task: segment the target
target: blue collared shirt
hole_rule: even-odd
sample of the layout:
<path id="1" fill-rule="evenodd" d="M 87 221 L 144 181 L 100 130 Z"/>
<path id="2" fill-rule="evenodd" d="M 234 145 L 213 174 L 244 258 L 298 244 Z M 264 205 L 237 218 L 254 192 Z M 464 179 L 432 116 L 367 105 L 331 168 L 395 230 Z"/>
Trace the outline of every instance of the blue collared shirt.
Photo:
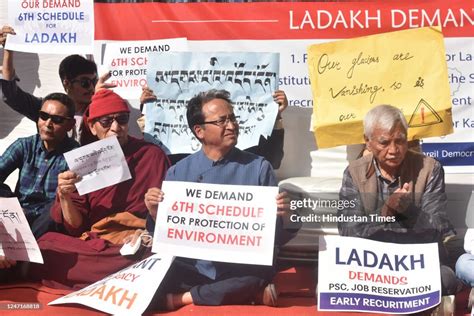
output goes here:
<path id="1" fill-rule="evenodd" d="M 262 157 L 233 148 L 227 155 L 218 161 L 214 161 L 208 158 L 202 150 L 185 158 L 169 169 L 165 180 L 170 181 L 178 181 L 197 182 L 215 184 L 250 185 L 263 186 L 277 186 L 277 181 L 270 163 L 264 159 Z"/>
<path id="2" fill-rule="evenodd" d="M 42 210 L 44 206 L 55 198 L 56 189 L 58 184 L 58 174 L 68 169 L 63 153 L 79 146 L 77 142 L 67 137 L 56 150 L 48 152 L 38 134 L 32 136 L 18 139 L 12 144 L 7 149 L 0 158 L 0 182 L 3 183 L 6 179 L 14 170 L 19 169 L 19 179 L 15 189 L 15 193 L 26 215 L 38 215 Z"/>

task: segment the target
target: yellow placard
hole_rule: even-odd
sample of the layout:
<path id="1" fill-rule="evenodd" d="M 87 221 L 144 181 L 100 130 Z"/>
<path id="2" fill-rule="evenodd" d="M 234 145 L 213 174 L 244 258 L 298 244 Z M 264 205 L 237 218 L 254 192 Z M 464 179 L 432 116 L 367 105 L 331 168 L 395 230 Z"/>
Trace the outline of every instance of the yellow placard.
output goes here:
<path id="1" fill-rule="evenodd" d="M 379 104 L 390 104 L 400 109 L 404 114 L 409 125 L 408 136 L 409 140 L 425 137 L 440 136 L 452 133 L 452 118 L 450 92 L 443 36 L 440 27 L 425 27 L 374 35 L 308 46 L 309 71 L 314 102 L 313 128 L 318 148 L 326 148 L 342 145 L 363 143 L 363 119 L 368 110 Z"/>

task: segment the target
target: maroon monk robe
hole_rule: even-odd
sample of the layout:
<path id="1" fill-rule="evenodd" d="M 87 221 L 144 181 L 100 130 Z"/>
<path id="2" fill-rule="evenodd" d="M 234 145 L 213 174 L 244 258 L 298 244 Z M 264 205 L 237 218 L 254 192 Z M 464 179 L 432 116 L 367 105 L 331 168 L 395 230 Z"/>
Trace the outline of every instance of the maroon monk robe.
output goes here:
<path id="1" fill-rule="evenodd" d="M 58 223 L 64 224 L 65 228 L 69 235 L 49 232 L 42 236 L 38 241 L 44 260 L 44 265 L 32 264 L 27 275 L 34 280 L 40 280 L 45 285 L 51 287 L 80 289 L 138 261 L 151 252 L 146 251 L 131 257 L 124 257 L 119 252 L 121 245 L 115 245 L 103 239 L 95 238 L 88 240 L 81 240 L 77 237 L 83 233 L 90 230 L 92 225 L 105 217 L 120 212 L 129 212 L 140 218 L 146 218 L 148 212 L 144 202 L 144 195 L 150 187 L 160 187 L 165 176 L 169 163 L 167 157 L 158 146 L 130 137 L 123 150 L 132 178 L 124 182 L 81 196 L 76 192 L 71 195 L 74 205 L 83 215 L 83 224 L 78 228 L 74 228 L 63 222 L 61 206 L 58 197 L 51 209 L 51 217 Z"/>

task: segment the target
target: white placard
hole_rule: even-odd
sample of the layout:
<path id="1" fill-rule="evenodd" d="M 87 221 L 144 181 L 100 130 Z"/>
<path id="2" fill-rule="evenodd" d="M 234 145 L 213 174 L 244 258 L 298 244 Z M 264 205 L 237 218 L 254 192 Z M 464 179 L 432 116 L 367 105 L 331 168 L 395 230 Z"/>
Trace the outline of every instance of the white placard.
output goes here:
<path id="1" fill-rule="evenodd" d="M 273 259 L 275 227 L 277 206 L 275 199 L 278 193 L 278 187 L 222 185 L 172 181 L 164 181 L 162 187 L 165 197 L 159 205 L 156 222 L 152 251 L 177 256 L 207 260 L 236 263 L 272 265 Z"/>
<path id="2" fill-rule="evenodd" d="M 149 305 L 155 293 L 166 274 L 174 258 L 155 254 L 143 260 L 109 276 L 85 288 L 62 297 L 51 302 L 47 305 L 54 305 L 72 303 L 78 303 L 114 315 L 141 315 Z"/>
<path id="3" fill-rule="evenodd" d="M 114 91 L 122 97 L 126 99 L 139 99 L 142 92 L 142 87 L 146 85 L 147 68 L 148 60 L 148 53 L 153 52 L 186 51 L 188 47 L 186 38 L 176 38 L 174 39 L 138 41 L 127 41 L 113 42 L 102 45 L 100 51 L 96 50 L 94 58 L 99 65 L 99 73 L 102 74 L 111 71 L 111 77 L 108 82 L 116 85 Z"/>
<path id="4" fill-rule="evenodd" d="M 318 311 L 351 311 L 394 314 L 401 314 L 414 313 L 426 310 L 439 304 L 441 296 L 440 265 L 438 254 L 438 247 L 437 243 L 423 244 L 400 244 L 379 242 L 361 238 L 332 236 L 321 236 L 319 243 L 318 280 Z"/>
<path id="5" fill-rule="evenodd" d="M 16 35 L 9 35 L 6 44 L 6 49 L 10 50 L 37 53 L 60 54 L 68 54 L 75 53 L 90 54 L 93 52 L 94 30 L 94 13 L 93 0 L 54 1 L 44 0 L 30 1 L 8 0 L 8 17 L 10 26 L 14 28 Z"/>
<path id="6" fill-rule="evenodd" d="M 27 221 L 20 204 L 17 198 L 0 198 L 0 255 L 4 256 L 8 259 L 40 263 L 43 264 L 43 259 L 40 250 Z"/>
<path id="7" fill-rule="evenodd" d="M 235 115 L 238 116 L 239 130 L 239 140 L 237 146 L 240 150 L 258 145 L 261 136 L 266 138 L 271 135 L 278 111 L 278 105 L 273 99 L 272 95 L 278 87 L 279 61 L 279 53 L 231 52 L 217 52 L 186 52 L 150 53 L 147 77 L 148 84 L 158 97 L 156 101 L 146 104 L 145 139 L 159 144 L 166 153 L 194 153 L 200 149 L 200 143 L 189 129 L 186 119 L 186 107 L 189 100 L 198 93 L 213 89 L 224 89 L 229 91 Z"/>
<path id="8" fill-rule="evenodd" d="M 111 136 L 65 153 L 64 156 L 69 167 L 73 171 L 83 178 L 75 184 L 80 196 L 124 181 L 131 179 L 131 175 L 121 147 L 116 136 Z"/>

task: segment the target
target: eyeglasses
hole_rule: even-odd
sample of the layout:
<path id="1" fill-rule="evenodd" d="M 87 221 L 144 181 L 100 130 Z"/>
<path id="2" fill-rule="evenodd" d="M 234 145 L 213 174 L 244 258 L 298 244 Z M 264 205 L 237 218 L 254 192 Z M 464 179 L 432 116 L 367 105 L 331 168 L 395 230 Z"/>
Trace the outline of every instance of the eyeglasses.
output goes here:
<path id="1" fill-rule="evenodd" d="M 98 81 L 98 79 L 96 78 L 91 79 L 89 78 L 82 78 L 80 79 L 75 79 L 71 80 L 71 84 L 76 83 L 74 82 L 79 82 L 81 87 L 85 89 L 89 89 L 92 84 L 92 87 L 96 87 L 95 86 Z"/>
<path id="2" fill-rule="evenodd" d="M 52 122 L 56 124 L 60 124 L 64 123 L 64 121 L 73 119 L 69 117 L 65 117 L 57 115 L 53 115 L 43 111 L 40 111 L 39 114 L 40 119 L 44 121 L 46 121 L 50 118 Z"/>
<path id="3" fill-rule="evenodd" d="M 114 121 L 115 121 L 120 125 L 124 125 L 128 123 L 129 119 L 129 114 L 127 113 L 123 113 L 117 115 L 98 118 L 95 122 L 99 122 L 102 127 L 105 128 L 110 128 L 113 122 Z"/>
<path id="4" fill-rule="evenodd" d="M 225 126 L 230 122 L 234 124 L 236 124 L 239 117 L 234 114 L 229 114 L 227 116 L 217 120 L 209 121 L 205 121 L 199 124 L 212 124 L 220 127 L 224 127 Z"/>

